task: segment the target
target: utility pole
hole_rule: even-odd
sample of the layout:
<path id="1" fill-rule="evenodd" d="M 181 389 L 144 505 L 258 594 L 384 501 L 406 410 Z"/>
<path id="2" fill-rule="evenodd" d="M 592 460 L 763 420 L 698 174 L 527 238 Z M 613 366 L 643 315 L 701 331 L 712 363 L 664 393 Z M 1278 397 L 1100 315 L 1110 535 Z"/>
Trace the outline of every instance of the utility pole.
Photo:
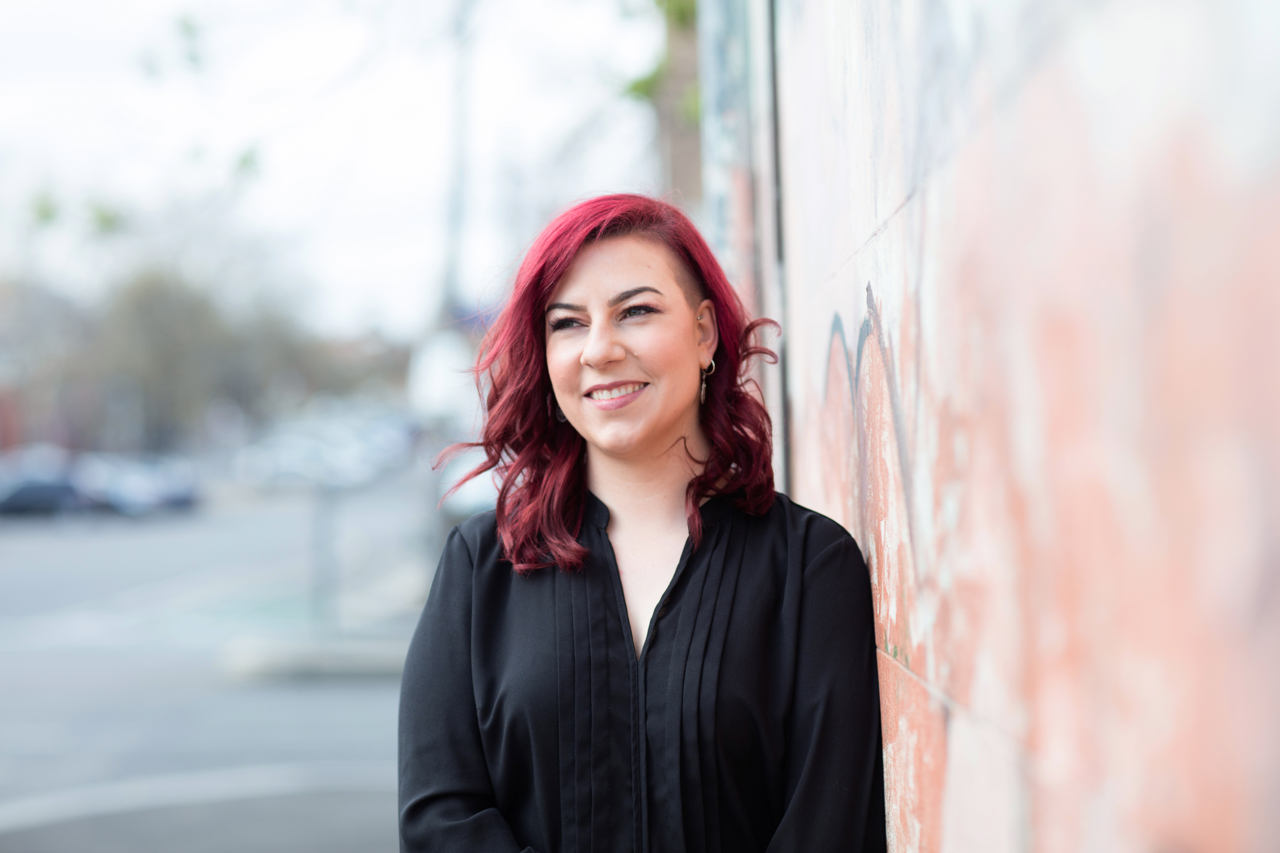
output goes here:
<path id="1" fill-rule="evenodd" d="M 465 224 L 465 197 L 467 178 L 470 103 L 471 95 L 470 83 L 471 17 L 476 4 L 475 0 L 458 0 L 452 30 L 455 53 L 454 102 L 452 129 L 453 146 L 446 223 L 446 237 L 443 279 L 445 313 L 450 313 L 465 302 L 460 291 L 460 256 Z"/>

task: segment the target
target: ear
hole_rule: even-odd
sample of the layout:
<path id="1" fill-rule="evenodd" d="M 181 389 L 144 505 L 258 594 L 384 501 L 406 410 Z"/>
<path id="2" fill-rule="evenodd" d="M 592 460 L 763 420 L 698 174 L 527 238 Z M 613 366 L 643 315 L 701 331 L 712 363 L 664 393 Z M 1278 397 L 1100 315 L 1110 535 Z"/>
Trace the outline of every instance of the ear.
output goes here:
<path id="1" fill-rule="evenodd" d="M 704 299 L 695 310 L 695 316 L 697 320 L 698 344 L 702 366 L 705 368 L 710 362 L 713 357 L 718 345 L 719 339 L 714 303 L 709 299 Z"/>

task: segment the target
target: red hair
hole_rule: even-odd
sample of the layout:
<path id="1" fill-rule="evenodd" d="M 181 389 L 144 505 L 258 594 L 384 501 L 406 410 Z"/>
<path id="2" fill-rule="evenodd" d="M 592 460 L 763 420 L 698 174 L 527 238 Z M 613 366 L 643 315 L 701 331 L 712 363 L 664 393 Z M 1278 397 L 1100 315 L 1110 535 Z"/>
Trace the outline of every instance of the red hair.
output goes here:
<path id="1" fill-rule="evenodd" d="M 598 197 L 578 204 L 554 219 L 533 243 L 517 273 L 511 297 L 483 341 L 475 369 L 479 388 L 487 377 L 486 413 L 479 441 L 450 448 L 480 447 L 487 458 L 454 486 L 493 469 L 501 483 L 496 506 L 496 522 L 505 557 L 520 572 L 556 565 L 570 571 L 581 567 L 587 550 L 577 542 L 587 498 L 585 442 L 572 426 L 553 417 L 551 384 L 546 361 L 544 307 L 585 243 L 616 237 L 637 236 L 663 243 L 683 265 L 699 292 L 687 295 L 694 304 L 708 297 L 714 304 L 719 340 L 714 357 L 718 369 L 706 378 L 706 400 L 700 408 L 700 422 L 711 448 L 702 473 L 689 482 L 686 498 L 688 525 L 694 548 L 700 544 L 702 531 L 699 506 L 703 498 L 717 492 L 736 493 L 735 505 L 750 514 L 764 514 L 773 502 L 771 420 L 744 372 L 749 359 L 758 355 L 776 361 L 774 352 L 752 342 L 760 325 L 778 325 L 767 318 L 749 322 L 743 305 L 703 238 L 685 215 L 666 201 L 640 195 L 621 194 Z"/>

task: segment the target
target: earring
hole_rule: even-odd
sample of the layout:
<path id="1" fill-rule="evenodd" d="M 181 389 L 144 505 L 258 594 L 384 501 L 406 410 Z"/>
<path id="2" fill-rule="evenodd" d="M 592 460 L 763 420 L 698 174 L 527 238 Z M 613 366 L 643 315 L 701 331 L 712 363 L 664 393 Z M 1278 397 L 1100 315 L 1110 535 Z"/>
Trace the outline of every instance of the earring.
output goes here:
<path id="1" fill-rule="evenodd" d="M 565 423 L 567 420 L 566 416 L 557 404 L 555 407 L 555 415 L 557 420 L 562 423 Z"/>
<path id="2" fill-rule="evenodd" d="M 706 390 L 706 378 L 715 373 L 716 366 L 713 358 L 708 368 L 702 369 L 701 374 L 700 404 L 705 404 Z"/>

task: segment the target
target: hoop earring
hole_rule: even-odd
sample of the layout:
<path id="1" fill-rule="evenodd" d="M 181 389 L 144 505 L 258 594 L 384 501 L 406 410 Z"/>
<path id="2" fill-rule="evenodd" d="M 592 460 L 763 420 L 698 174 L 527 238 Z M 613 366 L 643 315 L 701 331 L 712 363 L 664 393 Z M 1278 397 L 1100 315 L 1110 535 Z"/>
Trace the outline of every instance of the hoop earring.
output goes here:
<path id="1" fill-rule="evenodd" d="M 708 368 L 702 369 L 701 374 L 700 404 L 705 404 L 706 390 L 706 381 L 707 377 L 715 373 L 716 366 L 713 358 Z"/>

